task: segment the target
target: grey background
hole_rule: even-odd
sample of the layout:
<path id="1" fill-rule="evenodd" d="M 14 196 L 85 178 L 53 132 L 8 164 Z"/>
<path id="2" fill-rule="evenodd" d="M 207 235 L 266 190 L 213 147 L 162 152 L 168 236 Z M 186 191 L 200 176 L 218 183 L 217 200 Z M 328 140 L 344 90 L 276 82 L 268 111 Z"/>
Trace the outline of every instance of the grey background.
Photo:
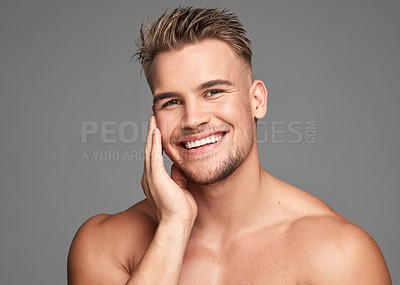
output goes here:
<path id="1" fill-rule="evenodd" d="M 88 218 L 99 213 L 114 213 L 124 210 L 144 197 L 139 186 L 143 163 L 140 159 L 111 161 L 82 161 L 83 151 L 142 151 L 144 147 L 142 127 L 137 133 L 139 140 L 131 144 L 123 143 L 116 134 L 116 144 L 102 144 L 100 133 L 90 136 L 86 144 L 81 141 L 81 122 L 116 122 L 117 126 L 128 120 L 140 125 L 150 116 L 151 95 L 138 63 L 130 62 L 138 29 L 147 12 L 157 18 L 165 8 L 171 9 L 180 4 L 230 8 L 239 15 L 254 43 L 254 77 L 264 80 L 269 90 L 268 112 L 259 136 L 271 135 L 273 122 L 281 122 L 278 128 L 287 132 L 276 137 L 285 143 L 269 142 L 260 144 L 262 165 L 274 175 L 319 197 L 344 216 L 362 226 L 375 238 L 382 250 L 390 269 L 394 284 L 400 283 L 399 210 L 399 142 L 400 102 L 398 85 L 399 79 L 399 1 L 389 1 L 164 1 L 160 4 L 154 0 L 140 1 L 2 1 L 0 12 L 0 127 L 1 158 L 0 181 L 0 284 L 66 284 L 66 259 L 71 240 L 80 225 Z M 317 143 L 288 143 L 297 137 L 287 129 L 291 120 L 303 124 L 295 127 L 305 138 L 305 121 L 317 121 Z"/>

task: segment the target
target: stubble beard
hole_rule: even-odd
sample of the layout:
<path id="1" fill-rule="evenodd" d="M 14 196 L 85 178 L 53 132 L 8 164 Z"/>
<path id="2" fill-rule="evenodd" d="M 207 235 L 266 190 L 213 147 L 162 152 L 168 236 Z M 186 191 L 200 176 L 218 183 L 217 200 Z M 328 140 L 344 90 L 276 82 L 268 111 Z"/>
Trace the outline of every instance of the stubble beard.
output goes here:
<path id="1" fill-rule="evenodd" d="M 195 170 L 195 171 L 184 167 L 180 165 L 177 166 L 185 178 L 190 182 L 200 185 L 208 186 L 213 184 L 220 183 L 229 178 L 232 174 L 245 160 L 248 157 L 251 150 L 251 147 L 246 151 L 244 147 L 235 147 L 234 149 L 230 148 L 226 156 L 218 165 L 214 166 L 210 169 L 205 166 L 201 169 Z M 250 146 L 253 144 L 253 140 L 250 144 Z"/>

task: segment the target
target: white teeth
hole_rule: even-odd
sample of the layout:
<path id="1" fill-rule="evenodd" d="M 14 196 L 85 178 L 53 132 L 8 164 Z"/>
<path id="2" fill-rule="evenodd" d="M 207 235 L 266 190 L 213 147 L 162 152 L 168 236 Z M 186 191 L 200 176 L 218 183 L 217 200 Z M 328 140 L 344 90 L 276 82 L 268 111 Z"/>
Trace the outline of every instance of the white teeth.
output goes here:
<path id="1" fill-rule="evenodd" d="M 212 136 L 208 137 L 204 139 L 188 142 L 185 143 L 185 147 L 188 149 L 190 149 L 194 147 L 197 147 L 212 143 L 215 143 L 219 141 L 222 137 L 222 135 L 220 135 L 216 137 Z"/>

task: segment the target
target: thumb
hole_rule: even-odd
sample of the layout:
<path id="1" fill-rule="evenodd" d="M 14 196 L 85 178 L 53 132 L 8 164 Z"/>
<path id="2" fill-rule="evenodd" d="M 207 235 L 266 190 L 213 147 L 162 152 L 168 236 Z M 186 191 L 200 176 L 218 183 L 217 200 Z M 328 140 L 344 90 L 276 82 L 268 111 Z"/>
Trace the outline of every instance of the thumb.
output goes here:
<path id="1" fill-rule="evenodd" d="M 171 168 L 171 177 L 173 180 L 180 188 L 185 189 L 186 189 L 187 185 L 187 181 L 186 179 L 178 168 L 177 168 L 174 163 Z"/>

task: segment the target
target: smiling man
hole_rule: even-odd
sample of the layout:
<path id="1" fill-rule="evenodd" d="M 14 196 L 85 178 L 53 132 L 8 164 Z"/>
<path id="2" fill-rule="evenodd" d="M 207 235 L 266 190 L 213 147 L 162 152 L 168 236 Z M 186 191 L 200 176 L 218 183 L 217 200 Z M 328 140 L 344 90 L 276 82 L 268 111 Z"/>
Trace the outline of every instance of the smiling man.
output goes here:
<path id="1" fill-rule="evenodd" d="M 260 166 L 256 137 L 257 120 L 265 117 L 267 106 L 267 91 L 262 80 L 253 80 L 251 64 L 251 45 L 238 18 L 227 10 L 180 7 L 168 14 L 164 14 L 152 24 L 142 26 L 138 55 L 154 97 L 153 112 L 150 120 L 145 152 L 146 156 L 142 181 L 142 186 L 147 198 L 123 212 L 113 215 L 98 215 L 88 220 L 79 230 L 70 248 L 68 277 L 70 285 L 107 284 L 349 284 L 391 284 L 389 273 L 383 257 L 375 241 L 362 229 L 338 214 L 317 198 L 272 176 Z M 174 163 L 170 177 L 165 169 L 162 156 L 164 150 Z"/>

